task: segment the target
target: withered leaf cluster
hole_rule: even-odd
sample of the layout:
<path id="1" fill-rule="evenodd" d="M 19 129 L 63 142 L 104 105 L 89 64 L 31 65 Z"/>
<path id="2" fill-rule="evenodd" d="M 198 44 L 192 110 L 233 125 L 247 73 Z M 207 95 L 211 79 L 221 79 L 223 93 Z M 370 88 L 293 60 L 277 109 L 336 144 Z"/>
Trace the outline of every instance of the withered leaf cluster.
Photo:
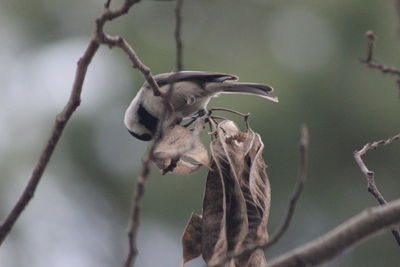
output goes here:
<path id="1" fill-rule="evenodd" d="M 190 129 L 177 125 L 172 128 L 166 128 L 162 138 L 156 145 L 153 154 L 153 161 L 157 166 L 158 168 L 162 170 L 163 174 L 170 172 L 176 174 L 189 174 L 199 169 L 202 165 L 208 167 L 209 167 L 209 159 L 207 150 L 201 142 L 199 136 L 200 131 L 199 128 L 202 128 L 204 124 L 200 121 L 195 129 L 190 130 Z M 191 159 L 196 162 L 195 164 L 183 158 Z"/>
<path id="2" fill-rule="evenodd" d="M 212 165 L 207 177 L 202 215 L 193 213 L 187 225 L 182 238 L 183 252 L 183 264 L 192 259 L 201 255 L 208 266 L 225 266 L 228 254 L 238 252 L 249 246 L 264 243 L 268 240 L 267 223 L 269 214 L 271 197 L 269 181 L 265 172 L 266 166 L 262 158 L 263 144 L 259 135 L 250 130 L 243 132 L 231 121 L 226 120 L 217 125 L 217 138 L 211 143 Z M 263 250 L 259 249 L 241 254 L 239 257 L 229 259 L 228 267 L 258 267 L 267 265 Z"/>

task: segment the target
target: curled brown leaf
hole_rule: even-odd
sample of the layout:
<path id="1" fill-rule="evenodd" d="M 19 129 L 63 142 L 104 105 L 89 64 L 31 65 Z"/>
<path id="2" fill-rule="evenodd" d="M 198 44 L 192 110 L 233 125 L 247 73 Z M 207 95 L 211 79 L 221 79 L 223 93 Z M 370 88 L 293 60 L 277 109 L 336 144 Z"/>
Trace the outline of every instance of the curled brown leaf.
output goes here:
<path id="1" fill-rule="evenodd" d="M 209 167 L 209 161 L 208 152 L 200 140 L 199 131 L 188 129 L 179 125 L 175 125 L 174 127 L 166 129 L 162 138 L 156 145 L 152 156 L 153 160 L 157 167 L 163 171 L 163 173 L 170 172 L 177 174 L 189 174 L 195 171 L 201 167 L 201 165 Z M 184 156 L 198 163 L 192 163 L 186 160 L 182 159 Z"/>
<path id="2" fill-rule="evenodd" d="M 183 257 L 183 264 L 192 259 L 197 257 L 201 255 L 202 249 L 202 241 L 201 243 L 202 235 L 202 216 L 196 213 L 192 213 L 192 214 L 186 227 L 184 233 L 182 237 Z"/>
<path id="3" fill-rule="evenodd" d="M 201 244 L 202 250 L 202 255 L 208 266 L 223 266 L 227 254 L 238 251 L 248 243 L 262 243 L 268 239 L 267 226 L 271 198 L 269 182 L 265 171 L 266 165 L 261 157 L 264 146 L 259 135 L 250 130 L 242 133 L 234 122 L 226 120 L 217 125 L 217 139 L 212 142 L 211 151 L 213 163 L 212 168 L 207 177 L 203 203 L 202 234 Z M 266 266 L 266 259 L 262 250 L 256 250 L 229 261 L 229 266 L 233 267 L 246 266 L 244 267 Z"/>

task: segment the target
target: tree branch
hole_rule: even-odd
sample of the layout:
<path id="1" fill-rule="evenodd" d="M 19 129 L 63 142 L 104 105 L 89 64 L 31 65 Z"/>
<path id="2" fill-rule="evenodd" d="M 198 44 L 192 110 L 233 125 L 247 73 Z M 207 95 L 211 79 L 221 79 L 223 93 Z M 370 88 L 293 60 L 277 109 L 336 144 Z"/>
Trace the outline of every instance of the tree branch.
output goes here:
<path id="1" fill-rule="evenodd" d="M 131 217 L 128 235 L 128 245 L 129 243 L 128 255 L 125 261 L 124 267 L 130 267 L 134 265 L 138 252 L 136 241 L 137 239 L 137 234 L 139 226 L 140 221 L 141 205 L 145 190 L 145 184 L 149 176 L 150 172 L 150 164 L 151 160 L 155 147 L 157 141 L 155 141 L 150 145 L 150 150 L 146 157 L 143 161 L 142 166 L 142 170 L 136 181 L 136 189 L 132 201 L 132 206 Z"/>
<path id="2" fill-rule="evenodd" d="M 372 143 L 368 143 L 360 150 L 354 152 L 354 157 L 361 171 L 367 179 L 368 191 L 376 198 L 380 205 L 386 204 L 387 202 L 377 187 L 375 181 L 375 175 L 374 171 L 369 170 L 363 160 L 362 156 L 372 149 L 376 149 L 379 145 L 388 145 L 396 140 L 400 139 L 400 134 L 399 134 L 385 140 L 376 141 Z M 392 234 L 400 247 L 400 231 L 393 229 Z"/>
<path id="3" fill-rule="evenodd" d="M 397 76 L 397 82 L 400 88 L 400 69 L 380 63 L 374 59 L 374 47 L 376 39 L 376 37 L 372 31 L 367 31 L 366 34 L 368 42 L 367 43 L 367 52 L 365 58 L 360 58 L 361 62 L 368 66 L 369 68 L 376 69 L 380 70 L 382 73 Z"/>
<path id="4" fill-rule="evenodd" d="M 99 47 L 99 44 L 93 37 L 87 47 L 83 55 L 79 60 L 69 100 L 61 113 L 57 117 L 50 136 L 35 166 L 27 185 L 17 202 L 8 215 L 0 227 L 0 247 L 15 223 L 29 202 L 33 197 L 36 189 L 47 165 L 61 136 L 66 125 L 73 113 L 80 104 L 82 87 L 86 74 L 88 66 Z"/>
<path id="5" fill-rule="evenodd" d="M 182 15 L 181 17 L 182 10 L 183 0 L 176 0 L 175 15 L 175 30 L 174 34 L 176 46 L 176 71 L 178 72 L 183 70 L 183 46 L 181 37 L 181 33 Z"/>
<path id="6" fill-rule="evenodd" d="M 299 162 L 298 173 L 294 190 L 290 198 L 288 210 L 284 221 L 277 231 L 270 239 L 266 244 L 261 247 L 264 249 L 271 246 L 277 242 L 281 238 L 288 228 L 290 224 L 292 218 L 294 214 L 295 208 L 304 186 L 304 184 L 307 174 L 307 153 L 309 141 L 309 135 L 308 130 L 306 125 L 302 125 L 300 129 L 299 152 Z"/>
<path id="7" fill-rule="evenodd" d="M 129 242 L 129 251 L 124 266 L 126 267 L 130 267 L 134 265 L 138 251 L 137 249 L 136 238 L 139 226 L 139 220 L 141 209 L 141 202 L 144 195 L 145 188 L 144 186 L 150 172 L 150 163 L 153 158 L 153 154 L 157 144 L 163 136 L 163 123 L 169 114 L 174 113 L 170 100 L 172 96 L 174 88 L 174 84 L 171 84 L 167 94 L 162 94 L 149 69 L 140 61 L 132 47 L 120 36 L 115 37 L 111 37 L 104 34 L 102 37 L 102 41 L 111 47 L 116 46 L 121 48 L 126 53 L 133 63 L 133 67 L 138 69 L 142 72 L 146 79 L 153 89 L 154 95 L 163 97 L 165 110 L 156 131 L 156 138 L 151 145 L 149 153 L 143 161 L 142 171 L 137 180 L 136 185 L 136 190 L 132 202 L 132 207 L 131 218 L 128 236 Z M 182 59 L 183 47 L 181 39 L 181 12 L 183 0 L 177 0 L 175 11 L 176 19 L 175 37 L 176 43 L 176 73 L 183 69 Z"/>
<path id="8" fill-rule="evenodd" d="M 162 95 L 157 84 L 152 77 L 150 69 L 144 65 L 130 45 L 121 37 L 111 37 L 104 33 L 104 27 L 105 23 L 119 17 L 124 14 L 128 13 L 129 9 L 141 0 L 125 0 L 121 6 L 115 10 L 109 10 L 111 0 L 107 0 L 105 4 L 105 8 L 100 17 L 96 19 L 96 26 L 94 34 L 87 47 L 83 55 L 79 60 L 69 100 L 61 113 L 57 117 L 50 136 L 44 148 L 28 182 L 22 194 L 0 227 L 0 247 L 3 242 L 17 220 L 34 195 L 36 189 L 40 181 L 44 171 L 49 161 L 68 121 L 80 103 L 81 91 L 88 67 L 91 61 L 101 44 L 107 44 L 111 47 L 116 46 L 120 47 L 128 56 L 133 63 L 133 67 L 141 71 L 152 88 L 155 95 Z M 138 179 L 138 190 L 140 190 L 137 195 L 138 200 L 136 205 L 140 205 L 140 200 L 144 191 L 144 184 L 145 178 L 148 173 L 148 166 L 144 165 L 144 169 L 141 176 Z M 139 217 L 139 212 L 135 216 Z"/>
<path id="9" fill-rule="evenodd" d="M 326 234 L 310 242 L 288 252 L 274 259 L 269 263 L 268 267 L 314 266 L 327 261 L 342 253 L 346 250 L 379 233 L 383 230 L 394 227 L 400 223 L 400 199 L 399 199 L 380 206 L 369 208 L 348 220 Z"/>

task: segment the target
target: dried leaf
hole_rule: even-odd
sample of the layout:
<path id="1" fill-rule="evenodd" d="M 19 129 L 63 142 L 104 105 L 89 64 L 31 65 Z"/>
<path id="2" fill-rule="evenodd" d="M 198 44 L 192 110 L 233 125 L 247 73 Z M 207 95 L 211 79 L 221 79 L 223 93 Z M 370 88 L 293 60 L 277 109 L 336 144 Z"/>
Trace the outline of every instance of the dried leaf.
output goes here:
<path id="1" fill-rule="evenodd" d="M 185 229 L 184 233 L 182 237 L 183 257 L 183 263 L 184 263 L 201 255 L 202 249 L 202 216 L 196 213 L 192 213 L 191 217 Z"/>
<path id="2" fill-rule="evenodd" d="M 211 149 L 214 160 L 217 162 L 218 169 L 224 181 L 226 194 L 225 198 L 227 203 L 227 229 L 228 251 L 234 251 L 240 248 L 247 234 L 248 228 L 248 223 L 245 199 L 241 191 L 239 180 L 244 167 L 244 141 L 247 140 L 247 134 L 240 132 L 239 128 L 231 121 L 223 121 L 218 128 L 218 134 L 219 138 L 218 142 L 214 142 Z"/>
<path id="3" fill-rule="evenodd" d="M 162 138 L 156 145 L 153 155 L 155 164 L 166 173 L 166 172 L 170 171 L 176 174 L 188 174 L 197 170 L 200 166 L 181 159 L 181 157 L 187 157 L 205 166 L 209 167 L 209 160 L 207 151 L 201 142 L 199 136 L 199 131 L 192 131 L 179 125 L 177 125 L 172 128 L 167 128 Z"/>
<path id="4" fill-rule="evenodd" d="M 246 199 L 247 209 L 247 214 L 249 222 L 249 230 L 244 245 L 262 243 L 266 242 L 268 238 L 267 225 L 270 208 L 271 196 L 269 180 L 265 171 L 266 165 L 262 158 L 263 144 L 259 135 L 255 133 L 255 137 L 245 159 L 246 165 L 241 181 L 241 187 Z M 266 266 L 266 259 L 262 250 L 257 250 L 249 254 L 244 255 L 237 260 L 238 266 Z"/>
<path id="5" fill-rule="evenodd" d="M 159 169 L 163 171 L 163 174 L 166 174 L 168 172 L 175 174 L 185 175 L 190 174 L 198 170 L 202 165 L 200 164 L 195 164 L 188 162 L 184 161 L 180 159 L 177 161 L 171 166 L 172 160 L 170 159 L 153 159 L 153 161 Z"/>
<path id="6" fill-rule="evenodd" d="M 226 214 L 225 191 L 224 185 L 214 162 L 212 166 L 212 171 L 209 171 L 207 178 L 204 198 L 203 203 L 203 215 L 202 238 L 202 254 L 203 258 L 208 265 L 213 265 L 217 266 L 218 262 L 226 255 L 227 250 L 226 227 Z"/>
<path id="7" fill-rule="evenodd" d="M 263 145 L 259 135 L 251 131 L 244 133 L 231 121 L 223 121 L 218 128 L 218 142 L 213 143 L 211 151 L 224 182 L 226 203 L 226 223 L 227 231 L 228 251 L 234 251 L 240 249 L 242 245 L 267 241 L 268 236 L 266 225 L 268 220 L 270 200 L 270 185 L 265 170 L 266 166 L 262 158 L 262 153 Z M 266 261 L 264 253 L 261 250 L 246 254 L 230 261 L 229 266 L 262 266 Z"/>
<path id="8" fill-rule="evenodd" d="M 257 249 L 251 253 L 249 257 L 245 260 L 246 262 L 245 264 L 241 265 L 241 263 L 237 264 L 237 266 L 244 267 L 267 267 L 267 263 L 265 255 L 263 250 L 261 249 Z"/>
<path id="9" fill-rule="evenodd" d="M 262 158 L 263 144 L 259 135 L 251 131 L 243 132 L 231 121 L 222 121 L 217 128 L 218 138 L 211 143 L 211 150 L 213 161 L 212 168 L 209 172 L 207 179 L 203 203 L 202 236 L 202 255 L 208 266 L 223 267 L 223 262 L 228 252 L 234 252 L 251 243 L 265 242 L 268 238 L 266 225 L 268 220 L 270 204 L 270 185 L 265 171 L 266 165 Z M 258 249 L 231 260 L 228 267 L 247 267 L 266 266 L 266 260 L 263 250 Z"/>

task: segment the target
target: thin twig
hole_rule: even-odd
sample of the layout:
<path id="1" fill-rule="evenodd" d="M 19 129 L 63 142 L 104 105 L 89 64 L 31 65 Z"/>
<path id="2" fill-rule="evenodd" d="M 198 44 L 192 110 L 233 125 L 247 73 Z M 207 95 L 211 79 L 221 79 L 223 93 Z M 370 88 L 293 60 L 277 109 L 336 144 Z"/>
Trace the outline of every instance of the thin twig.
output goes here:
<path id="1" fill-rule="evenodd" d="M 183 45 L 181 37 L 181 32 L 182 18 L 181 14 L 182 12 L 183 0 L 176 0 L 175 15 L 175 30 L 174 34 L 176 46 L 176 71 L 178 72 L 183 70 Z"/>
<path id="2" fill-rule="evenodd" d="M 400 223 L 400 199 L 390 202 L 385 205 L 366 209 L 357 215 L 351 218 L 332 230 L 320 237 L 288 252 L 270 261 L 267 267 L 287 267 L 310 266 L 316 266 L 325 262 L 333 258 L 354 246 L 377 234 L 382 233 L 382 230 L 389 229 Z"/>
<path id="3" fill-rule="evenodd" d="M 354 158 L 360 169 L 366 178 L 368 191 L 374 196 L 380 205 L 388 204 L 387 202 L 381 193 L 376 185 L 375 180 L 375 175 L 374 171 L 369 170 L 361 157 L 366 154 L 369 150 L 375 150 L 378 146 L 391 144 L 393 142 L 400 139 L 400 133 L 390 138 L 383 140 L 376 141 L 372 143 L 368 143 L 360 150 L 354 152 Z M 392 233 L 398 245 L 400 246 L 400 231 L 393 228 Z"/>
<path id="4" fill-rule="evenodd" d="M 141 204 L 145 188 L 145 184 L 149 176 L 150 172 L 149 166 L 154 157 L 154 152 L 158 143 L 162 138 L 164 134 L 164 129 L 170 125 L 164 125 L 164 124 L 169 116 L 174 116 L 174 109 L 170 101 L 174 90 L 174 83 L 170 84 L 167 93 L 161 93 L 160 89 L 150 73 L 137 57 L 135 52 L 125 40 L 121 37 L 112 37 L 104 35 L 104 42 L 110 45 L 119 47 L 128 55 L 132 62 L 134 67 L 139 69 L 146 77 L 147 82 L 152 86 L 154 95 L 163 97 L 164 109 L 160 122 L 154 134 L 155 138 L 146 157 L 143 161 L 142 171 L 137 180 L 136 184 L 136 188 L 132 202 L 132 206 L 131 217 L 128 235 L 129 246 L 128 255 L 125 262 L 124 267 L 130 267 L 134 265 L 138 251 L 136 241 L 137 243 L 137 234 L 140 222 Z M 177 71 L 172 75 L 178 75 Z"/>
<path id="5" fill-rule="evenodd" d="M 247 129 L 250 129 L 249 121 L 250 115 L 250 113 L 242 113 L 232 109 L 222 108 L 214 108 L 210 109 L 210 112 L 215 111 L 223 111 L 235 114 L 235 115 L 239 115 L 239 116 L 243 117 Z M 217 118 L 219 117 L 217 116 L 212 116 Z"/>
<path id="6" fill-rule="evenodd" d="M 258 249 L 265 249 L 271 246 L 277 242 L 281 238 L 288 228 L 293 217 L 296 205 L 303 189 L 307 174 L 307 153 L 309 142 L 309 136 L 308 129 L 306 125 L 302 125 L 300 128 L 299 149 L 299 161 L 298 172 L 295 187 L 293 192 L 290 198 L 289 205 L 285 218 L 283 222 L 276 232 L 267 242 L 259 244 L 252 244 L 248 246 L 244 247 L 237 251 L 233 253 L 228 253 L 227 258 L 222 262 L 226 262 L 232 258 L 238 257 L 243 254 Z"/>
<path id="7" fill-rule="evenodd" d="M 367 65 L 369 68 L 381 70 L 380 71 L 385 74 L 389 74 L 397 77 L 397 82 L 400 89 L 400 69 L 392 66 L 388 66 L 384 64 L 380 63 L 374 59 L 374 50 L 375 42 L 377 38 L 376 37 L 372 31 L 367 31 L 366 34 L 368 42 L 367 43 L 367 50 L 365 58 L 360 58 L 361 62 Z"/>
<path id="8" fill-rule="evenodd" d="M 131 217 L 128 235 L 128 242 L 129 246 L 128 253 L 123 267 L 129 267 L 134 266 L 135 261 L 138 253 L 137 244 L 137 235 L 140 223 L 141 205 L 145 190 L 145 184 L 149 176 L 150 172 L 150 163 L 158 140 L 157 138 L 150 146 L 150 150 L 145 158 L 142 163 L 142 170 L 136 181 L 135 193 L 132 199 L 132 206 Z"/>
<path id="9" fill-rule="evenodd" d="M 399 19 L 399 23 L 400 21 L 400 0 L 394 0 L 394 4 L 398 19 Z"/>
<path id="10" fill-rule="evenodd" d="M 128 234 L 128 242 L 129 246 L 128 253 L 123 267 L 130 267 L 134 266 L 136 258 L 138 253 L 137 244 L 137 235 L 140 223 L 141 205 L 145 190 L 145 183 L 149 177 L 150 171 L 150 164 L 153 159 L 155 149 L 159 141 L 161 140 L 163 132 L 163 125 L 162 123 L 168 115 L 167 109 L 169 105 L 164 105 L 164 109 L 163 115 L 157 127 L 155 135 L 155 139 L 150 146 L 150 149 L 142 163 L 142 170 L 136 181 L 136 185 L 134 195 L 132 199 L 132 206 L 130 224 Z M 167 94 L 163 96 L 169 97 L 171 95 Z M 165 103 L 167 103 L 169 99 L 165 99 Z"/>
<path id="11" fill-rule="evenodd" d="M 160 123 L 157 130 L 156 139 L 152 145 L 148 156 L 143 163 L 143 169 L 142 174 L 138 177 L 137 188 L 133 202 L 132 220 L 129 235 L 129 242 L 130 246 L 129 253 L 125 266 L 131 266 L 137 253 L 135 242 L 135 238 L 139 223 L 140 205 L 144 190 L 144 183 L 149 173 L 149 163 L 153 155 L 156 144 L 162 137 L 163 131 L 162 123 Z M 153 89 L 154 95 L 158 96 L 162 95 L 157 84 L 153 78 L 149 69 L 143 68 L 141 62 L 136 59 L 138 59 L 134 51 L 122 37 L 113 38 L 103 34 L 102 38 L 103 42 L 108 44 L 111 46 L 118 46 L 128 54 L 129 58 L 131 58 L 134 67 L 139 69 L 145 76 L 147 81 Z M 177 0 L 175 11 L 176 21 L 175 32 L 174 34 L 176 42 L 176 48 L 177 52 L 176 57 L 176 71 L 178 72 L 183 69 L 182 58 L 182 54 L 183 46 L 181 38 L 181 20 L 182 22 L 181 13 L 183 0 Z M 163 122 L 167 116 L 172 114 L 174 112 L 169 100 L 173 93 L 174 87 L 172 83 L 167 94 L 163 96 L 166 112 L 163 112 L 163 117 L 160 122 Z M 134 235 L 130 234 L 134 232 Z"/>
<path id="12" fill-rule="evenodd" d="M 145 189 L 145 185 L 150 173 L 150 163 L 153 159 L 155 149 L 159 141 L 161 140 L 164 133 L 164 123 L 168 116 L 172 115 L 173 109 L 170 99 L 172 95 L 174 88 L 173 84 L 171 84 L 167 93 L 163 94 L 161 93 L 157 84 L 153 78 L 150 72 L 146 72 L 147 74 L 143 73 L 144 75 L 148 75 L 148 79 L 146 78 L 150 85 L 152 82 L 157 87 L 152 87 L 154 95 L 161 95 L 163 99 L 164 109 L 155 133 L 155 139 L 150 146 L 149 151 L 142 164 L 142 172 L 138 177 L 136 183 L 135 192 L 132 201 L 131 217 L 128 235 L 129 248 L 127 257 L 124 264 L 124 267 L 133 267 L 138 253 L 137 244 L 137 235 L 140 223 L 141 205 Z M 112 46 L 120 47 L 129 57 L 133 63 L 134 67 L 138 66 L 139 69 L 143 69 L 134 51 L 126 41 L 121 37 L 114 38 L 106 36 L 105 38 L 105 42 Z M 158 90 L 160 94 L 156 94 Z"/>
<path id="13" fill-rule="evenodd" d="M 138 69 L 144 76 L 146 80 L 149 84 L 153 90 L 154 96 L 163 96 L 157 83 L 154 79 L 152 74 L 149 68 L 140 60 L 135 51 L 124 38 L 120 36 L 112 37 L 105 34 L 98 40 L 102 43 L 106 44 L 111 47 L 115 46 L 120 48 L 128 56 L 132 63 L 132 67 Z"/>
<path id="14" fill-rule="evenodd" d="M 111 0 L 107 0 L 105 4 L 104 5 L 105 9 L 109 9 L 110 8 Z"/>
<path id="15" fill-rule="evenodd" d="M 293 217 L 296 205 L 303 189 L 307 174 L 307 153 L 309 141 L 309 135 L 308 130 L 306 125 L 302 125 L 300 129 L 299 152 L 299 162 L 298 173 L 294 190 L 290 198 L 288 210 L 284 221 L 277 231 L 263 247 L 264 249 L 271 246 L 277 242 L 281 238 L 288 228 L 290 224 L 292 217 Z"/>
<path id="16" fill-rule="evenodd" d="M 217 119 L 222 120 L 229 120 L 227 118 L 220 116 L 213 115 L 209 118 L 212 118 L 215 122 Z"/>

